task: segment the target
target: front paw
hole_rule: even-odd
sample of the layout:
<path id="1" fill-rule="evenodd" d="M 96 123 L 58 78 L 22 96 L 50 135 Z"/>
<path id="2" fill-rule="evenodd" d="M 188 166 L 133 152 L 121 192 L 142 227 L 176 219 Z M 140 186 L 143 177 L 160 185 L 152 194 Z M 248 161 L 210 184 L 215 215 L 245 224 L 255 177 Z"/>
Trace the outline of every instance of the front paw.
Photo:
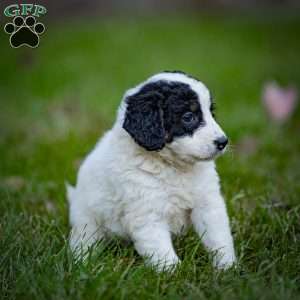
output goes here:
<path id="1" fill-rule="evenodd" d="M 148 264 L 152 266 L 153 268 L 159 272 L 165 272 L 163 271 L 170 272 L 174 272 L 177 267 L 181 262 L 179 258 L 174 256 L 175 257 L 171 257 L 158 260 L 159 259 L 153 259 L 153 258 L 146 261 L 147 263 Z"/>
<path id="2" fill-rule="evenodd" d="M 236 265 L 236 258 L 234 253 L 230 253 L 218 252 L 214 255 L 213 260 L 213 266 L 219 270 L 226 270 Z"/>

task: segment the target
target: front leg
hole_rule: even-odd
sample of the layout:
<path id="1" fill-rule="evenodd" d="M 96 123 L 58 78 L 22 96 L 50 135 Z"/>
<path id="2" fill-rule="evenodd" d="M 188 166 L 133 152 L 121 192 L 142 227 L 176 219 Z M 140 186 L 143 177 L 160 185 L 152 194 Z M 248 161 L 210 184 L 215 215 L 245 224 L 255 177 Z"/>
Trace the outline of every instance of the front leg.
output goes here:
<path id="1" fill-rule="evenodd" d="M 134 243 L 136 249 L 139 254 L 147 258 L 147 263 L 149 263 L 158 269 L 158 271 L 168 270 L 172 270 L 179 261 L 172 244 L 171 235 L 169 231 L 167 226 L 163 223 L 149 223 L 138 227 L 132 232 L 131 237 Z"/>
<path id="2" fill-rule="evenodd" d="M 202 239 L 205 247 L 209 250 L 215 252 L 214 261 L 215 266 L 220 269 L 225 269 L 231 267 L 236 261 L 232 236 L 231 234 L 228 217 L 224 201 L 219 191 L 219 188 L 216 188 L 216 191 L 210 191 L 198 202 L 191 215 L 193 224 L 197 232 Z"/>

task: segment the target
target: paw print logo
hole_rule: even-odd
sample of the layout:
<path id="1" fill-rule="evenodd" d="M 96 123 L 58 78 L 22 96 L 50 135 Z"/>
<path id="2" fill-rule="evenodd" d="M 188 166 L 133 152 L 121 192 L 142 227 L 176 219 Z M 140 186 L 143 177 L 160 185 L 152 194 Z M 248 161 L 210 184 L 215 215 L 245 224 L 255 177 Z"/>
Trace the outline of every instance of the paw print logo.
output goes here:
<path id="1" fill-rule="evenodd" d="M 45 26 L 41 23 L 36 21 L 36 19 L 32 16 L 27 16 L 25 19 L 21 16 L 16 16 L 11 23 L 7 23 L 4 27 L 4 31 L 8 34 L 10 34 L 10 43 L 13 48 L 17 48 L 25 45 L 29 47 L 34 48 L 39 45 L 39 35 L 45 31 Z"/>

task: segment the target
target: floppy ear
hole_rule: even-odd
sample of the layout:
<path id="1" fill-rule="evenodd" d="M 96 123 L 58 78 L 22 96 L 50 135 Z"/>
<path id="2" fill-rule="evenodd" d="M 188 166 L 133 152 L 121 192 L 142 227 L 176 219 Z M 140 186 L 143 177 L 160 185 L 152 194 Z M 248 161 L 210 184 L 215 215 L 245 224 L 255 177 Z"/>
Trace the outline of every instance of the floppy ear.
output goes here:
<path id="1" fill-rule="evenodd" d="M 162 99 L 163 95 L 157 91 L 149 90 L 145 92 L 141 91 L 134 95 L 130 96 L 125 99 L 127 106 L 123 127 L 139 145 L 150 151 L 161 150 L 165 144 L 165 130 L 163 124 L 163 111 L 161 107 Z"/>

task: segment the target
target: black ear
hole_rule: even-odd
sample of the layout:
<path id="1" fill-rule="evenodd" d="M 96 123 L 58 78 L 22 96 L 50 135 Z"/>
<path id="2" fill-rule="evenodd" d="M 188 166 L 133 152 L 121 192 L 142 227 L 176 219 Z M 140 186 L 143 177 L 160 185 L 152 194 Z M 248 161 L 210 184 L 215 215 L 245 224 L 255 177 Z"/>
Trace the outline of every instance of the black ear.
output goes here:
<path id="1" fill-rule="evenodd" d="M 127 107 L 125 115 L 125 120 L 123 124 L 123 127 L 139 145 L 150 151 L 161 150 L 165 144 L 165 131 L 163 123 L 163 111 L 161 106 L 163 95 L 157 91 L 151 90 L 147 91 L 141 91 L 133 95 L 126 98 Z"/>

